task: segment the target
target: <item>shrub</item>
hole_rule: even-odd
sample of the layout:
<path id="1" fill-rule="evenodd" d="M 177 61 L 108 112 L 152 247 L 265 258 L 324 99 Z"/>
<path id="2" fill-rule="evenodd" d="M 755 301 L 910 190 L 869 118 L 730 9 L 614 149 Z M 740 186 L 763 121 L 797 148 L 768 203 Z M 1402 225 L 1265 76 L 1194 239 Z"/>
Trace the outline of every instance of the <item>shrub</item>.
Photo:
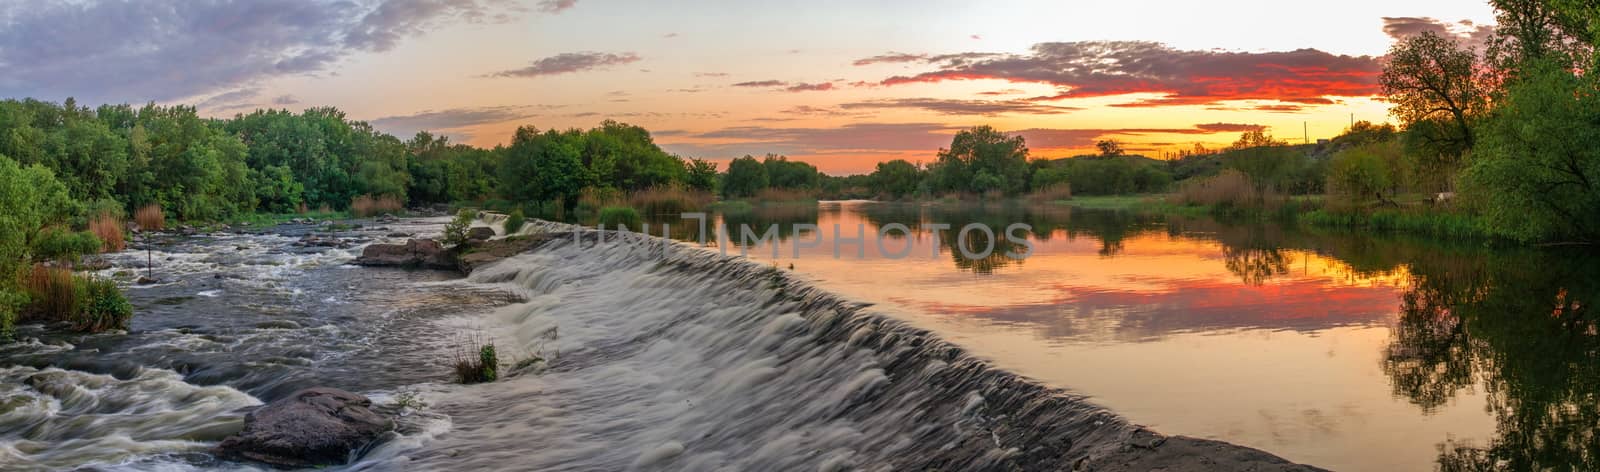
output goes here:
<path id="1" fill-rule="evenodd" d="M 396 197 L 385 195 L 374 196 L 368 195 L 362 195 L 353 198 L 350 206 L 352 214 L 356 217 L 367 217 L 385 213 L 397 213 L 404 209 L 403 203 Z"/>
<path id="2" fill-rule="evenodd" d="M 457 349 L 455 354 L 454 365 L 457 382 L 463 384 L 472 384 L 492 382 L 496 381 L 498 377 L 498 359 L 495 346 L 492 342 L 482 343 L 477 338 L 473 338 L 464 346 Z"/>
<path id="3" fill-rule="evenodd" d="M 134 219 L 143 230 L 160 230 L 164 228 L 165 218 L 163 210 L 159 204 L 151 204 L 141 208 L 135 212 Z"/>
<path id="4" fill-rule="evenodd" d="M 471 225 L 478 215 L 477 210 L 464 208 L 459 210 L 456 216 L 451 222 L 447 224 L 444 230 L 444 243 L 447 245 L 459 245 L 467 241 L 467 232 Z"/>
<path id="5" fill-rule="evenodd" d="M 102 244 L 101 251 L 109 253 L 123 251 L 126 247 L 126 243 L 123 223 L 119 217 L 108 213 L 102 213 L 89 222 L 88 228 L 89 232 L 99 239 Z"/>
<path id="6" fill-rule="evenodd" d="M 642 219 L 637 211 L 630 207 L 618 206 L 612 206 L 601 209 L 599 213 L 599 225 L 608 227 L 617 228 L 622 226 L 626 226 L 630 228 L 642 228 Z"/>
<path id="7" fill-rule="evenodd" d="M 36 260 L 51 260 L 76 263 L 82 255 L 100 253 L 102 246 L 102 241 L 92 233 L 86 232 L 71 232 L 55 226 L 41 231 L 35 239 L 32 246 L 33 255 Z"/>
<path id="8" fill-rule="evenodd" d="M 509 235 L 513 235 L 519 232 L 525 224 L 526 220 L 525 216 L 522 210 L 520 208 L 512 211 L 508 216 L 504 223 L 505 234 Z"/>
<path id="9" fill-rule="evenodd" d="M 14 336 L 14 325 L 18 318 L 18 313 L 26 301 L 26 295 L 4 288 L 0 288 L 0 341 L 11 340 Z"/>
<path id="10" fill-rule="evenodd" d="M 75 281 L 78 309 L 69 320 L 75 330 L 86 332 L 100 332 L 113 329 L 127 329 L 132 316 L 132 306 L 119 290 L 113 281 L 106 279 L 76 277 Z"/>

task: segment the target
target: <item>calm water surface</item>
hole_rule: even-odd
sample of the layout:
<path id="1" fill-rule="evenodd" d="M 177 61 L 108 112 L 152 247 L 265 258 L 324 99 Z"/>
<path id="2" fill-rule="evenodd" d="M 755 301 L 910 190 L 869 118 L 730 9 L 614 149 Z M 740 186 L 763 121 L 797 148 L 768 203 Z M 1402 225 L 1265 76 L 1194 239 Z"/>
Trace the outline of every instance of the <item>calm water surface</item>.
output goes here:
<path id="1" fill-rule="evenodd" d="M 1600 296 L 1596 259 L 1584 253 L 1449 246 L 1370 235 L 1308 234 L 1263 224 L 1223 224 L 1209 219 L 1156 217 L 1054 206 L 1004 205 L 928 205 L 826 201 L 818 206 L 763 206 L 721 216 L 736 240 L 739 225 L 778 225 L 784 240 L 758 244 L 722 243 L 722 248 L 771 263 L 963 345 L 1003 368 L 1086 395 L 1137 422 L 1170 433 L 1224 440 L 1271 451 L 1292 460 L 1340 470 L 1425 470 L 1443 467 L 1595 469 L 1600 466 L 1600 361 L 1600 343 L 1590 302 Z M 1016 222 L 1031 224 L 1034 253 L 1019 261 L 998 253 L 1023 249 L 998 237 L 996 255 L 973 261 L 949 249 L 958 242 L 954 229 L 976 221 L 999 230 Z M 910 238 L 892 230 L 879 249 L 877 230 L 894 222 L 912 229 Z M 979 232 L 965 241 L 976 254 L 988 244 Z M 864 248 L 851 241 L 861 227 L 867 236 Z M 695 237 L 680 227 L 679 239 Z"/>

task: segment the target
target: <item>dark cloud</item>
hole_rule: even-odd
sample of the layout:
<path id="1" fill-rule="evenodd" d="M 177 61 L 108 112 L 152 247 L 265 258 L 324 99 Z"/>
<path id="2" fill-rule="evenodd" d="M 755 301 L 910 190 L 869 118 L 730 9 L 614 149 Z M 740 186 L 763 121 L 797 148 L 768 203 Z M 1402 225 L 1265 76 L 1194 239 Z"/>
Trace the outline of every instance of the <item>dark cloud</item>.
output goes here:
<path id="1" fill-rule="evenodd" d="M 538 5 L 541 11 L 554 14 L 562 12 L 575 6 L 578 0 L 541 0 Z"/>
<path id="2" fill-rule="evenodd" d="M 254 102 L 248 102 L 260 95 L 261 89 L 252 87 L 230 91 L 210 97 L 195 104 L 196 109 L 218 111 L 244 108 L 254 106 Z"/>
<path id="3" fill-rule="evenodd" d="M 1455 39 L 1464 45 L 1482 52 L 1493 35 L 1495 30 L 1494 25 L 1483 25 L 1467 20 L 1451 23 L 1428 17 L 1385 17 L 1383 29 L 1386 34 L 1396 40 L 1428 32 L 1434 33 L 1440 36 Z"/>
<path id="4" fill-rule="evenodd" d="M 788 86 L 787 82 L 776 80 L 764 80 L 760 81 L 750 81 L 731 84 L 736 87 L 761 88 L 778 87 Z"/>
<path id="5" fill-rule="evenodd" d="M 723 157 L 772 152 L 789 155 L 811 155 L 839 151 L 893 151 L 932 150 L 948 145 L 952 128 L 946 125 L 927 123 L 856 123 L 834 128 L 794 128 L 751 126 L 733 127 L 707 132 L 682 134 L 674 137 L 680 141 L 662 145 L 670 150 L 685 155 Z"/>
<path id="6" fill-rule="evenodd" d="M 495 107 L 460 108 L 434 111 L 430 110 L 408 115 L 388 116 L 369 121 L 375 128 L 394 135 L 403 137 L 410 136 L 419 131 L 428 131 L 449 130 L 477 125 L 503 122 L 536 116 L 541 109 L 560 108 L 557 106 L 499 106 Z"/>
<path id="7" fill-rule="evenodd" d="M 843 111 L 805 105 L 801 105 L 786 109 L 781 111 L 781 113 L 797 115 L 822 116 L 843 116 L 849 114 Z"/>
<path id="8" fill-rule="evenodd" d="M 924 54 L 914 54 L 890 52 L 882 55 L 859 59 L 852 63 L 856 66 L 864 66 L 883 63 L 902 63 L 923 62 L 928 59 L 928 55 Z"/>
<path id="9" fill-rule="evenodd" d="M 821 83 L 799 83 L 785 88 L 785 91 L 792 92 L 819 91 L 826 91 L 834 89 L 834 84 L 830 82 L 823 82 Z"/>
<path id="10" fill-rule="evenodd" d="M 1310 104 L 1329 96 L 1372 96 L 1380 91 L 1376 79 L 1382 68 L 1377 58 L 1341 56 L 1311 49 L 1282 52 L 1230 52 L 1177 50 L 1159 43 L 1130 41 L 1088 41 L 1035 44 L 1030 54 L 991 55 L 976 53 L 930 57 L 928 63 L 937 64 L 938 70 L 910 76 L 897 76 L 880 81 L 884 85 L 955 80 L 991 79 L 1053 85 L 1063 90 L 1061 94 L 1035 98 L 1041 101 L 1151 93 L 1162 97 L 1138 102 L 1134 106 L 1208 105 L 1231 100 L 1276 100 Z"/>
<path id="11" fill-rule="evenodd" d="M 272 104 L 277 105 L 293 105 L 301 102 L 295 97 L 291 95 L 282 95 L 274 98 L 271 102 Z"/>
<path id="12" fill-rule="evenodd" d="M 904 98 L 876 100 L 841 104 L 841 108 L 849 110 L 864 109 L 887 109 L 902 108 L 921 109 L 943 114 L 958 115 L 972 115 L 991 116 L 1008 113 L 1025 114 L 1061 114 L 1079 110 L 1079 108 L 1054 106 L 1023 100 L 966 100 L 923 98 Z"/>
<path id="13" fill-rule="evenodd" d="M 726 77 L 730 75 L 730 74 L 723 72 L 699 72 L 692 74 L 696 77 L 707 78 L 717 78 Z"/>
<path id="14" fill-rule="evenodd" d="M 1254 124 L 1215 123 L 1214 123 L 1209 124 L 1199 124 L 1195 126 L 1198 129 L 1218 133 L 1239 133 L 1251 131 L 1263 131 L 1267 129 L 1267 126 Z"/>
<path id="15" fill-rule="evenodd" d="M 352 53 L 388 51 L 404 40 L 451 22 L 499 21 L 520 12 L 518 6 L 506 0 L 393 0 L 376 2 L 277 0 L 227 1 L 155 0 L 136 1 L 91 0 L 79 2 L 0 2 L 0 96 L 29 96 L 52 99 L 76 96 L 82 103 L 164 101 L 212 93 L 281 76 L 322 72 Z"/>
<path id="16" fill-rule="evenodd" d="M 1230 134 L 1251 131 L 1265 130 L 1267 127 L 1260 125 L 1242 124 L 1214 123 L 1196 125 L 1192 128 L 1138 128 L 1116 129 L 1028 129 L 1012 132 L 1023 136 L 1030 147 L 1043 148 L 1082 148 L 1092 146 L 1098 141 L 1107 137 L 1161 135 L 1165 134 L 1176 135 L 1195 135 Z"/>
<path id="17" fill-rule="evenodd" d="M 987 91 L 983 92 L 979 92 L 978 95 L 992 96 L 1009 95 L 1015 95 L 1025 93 L 1025 91 L 1020 89 L 1002 89 L 1004 90 Z"/>
<path id="18" fill-rule="evenodd" d="M 632 53 L 575 52 L 577 53 L 565 53 L 536 60 L 526 67 L 502 71 L 488 74 L 492 77 L 516 77 L 525 78 L 564 74 L 604 68 L 609 66 L 627 64 L 639 61 L 640 57 Z"/>

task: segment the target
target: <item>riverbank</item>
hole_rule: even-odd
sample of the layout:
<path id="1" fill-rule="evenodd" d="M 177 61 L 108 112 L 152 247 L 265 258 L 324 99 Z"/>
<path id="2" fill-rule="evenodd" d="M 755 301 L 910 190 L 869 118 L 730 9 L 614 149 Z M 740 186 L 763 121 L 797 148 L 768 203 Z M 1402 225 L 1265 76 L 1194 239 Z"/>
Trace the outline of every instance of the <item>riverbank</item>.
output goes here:
<path id="1" fill-rule="evenodd" d="M 1489 232 L 1481 219 L 1463 212 L 1425 205 L 1419 201 L 1408 202 L 1401 206 L 1349 211 L 1328 210 L 1322 196 L 1294 197 L 1275 210 L 1225 208 L 1203 205 L 1180 205 L 1171 203 L 1167 194 L 1078 197 L 1053 203 L 1077 208 L 1125 211 L 1184 216 L 1212 216 L 1228 219 L 1260 219 L 1294 223 L 1308 228 L 1343 231 L 1369 231 L 1420 236 L 1442 240 L 1493 243 L 1511 243 L 1506 239 Z"/>

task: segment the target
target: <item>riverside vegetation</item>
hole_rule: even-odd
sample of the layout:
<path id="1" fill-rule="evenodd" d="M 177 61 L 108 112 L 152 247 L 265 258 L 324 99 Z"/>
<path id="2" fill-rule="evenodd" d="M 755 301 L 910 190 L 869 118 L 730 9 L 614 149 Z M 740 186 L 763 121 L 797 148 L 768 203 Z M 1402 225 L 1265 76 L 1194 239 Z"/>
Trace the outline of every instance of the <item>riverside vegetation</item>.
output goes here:
<path id="1" fill-rule="evenodd" d="M 370 215 L 408 207 L 457 204 L 569 221 L 584 213 L 617 223 L 711 205 L 720 195 L 733 213 L 756 204 L 850 198 L 907 199 L 1022 198 L 1052 202 L 1082 196 L 1167 193 L 1164 208 L 1252 214 L 1300 214 L 1308 224 L 1413 232 L 1443 238 L 1494 239 L 1523 243 L 1595 243 L 1600 237 L 1600 95 L 1600 22 L 1593 8 L 1578 2 L 1493 1 L 1500 25 L 1485 51 L 1475 51 L 1439 34 L 1423 33 L 1397 42 L 1380 80 L 1400 127 L 1356 122 L 1340 136 L 1322 144 L 1290 145 L 1259 129 L 1247 131 L 1227 149 L 1211 150 L 1201 146 L 1159 159 L 1128 155 L 1117 141 L 1100 141 L 1098 155 L 1034 160 L 1023 139 L 983 126 L 961 131 L 925 165 L 894 159 L 865 175 L 828 176 L 809 164 L 774 155 L 733 159 L 722 173 L 713 162 L 668 154 L 641 128 L 610 120 L 588 130 L 517 129 L 509 145 L 485 149 L 455 143 L 425 131 L 403 141 L 330 107 L 256 111 L 224 119 L 201 118 L 190 106 L 78 105 L 71 97 L 60 104 L 29 99 L 0 102 L 0 335 L 20 320 L 69 321 L 88 313 L 43 315 L 37 307 L 49 295 L 29 289 L 28 279 L 37 263 L 65 268 L 83 254 L 124 249 L 123 222 L 131 210 L 140 229 L 160 229 L 170 222 L 263 221 L 271 214 L 305 213 Z M 113 290 L 57 291 L 87 297 L 73 307 L 116 306 Z M 106 323 L 72 323 L 87 328 L 106 328 Z M 74 285 L 94 286 L 94 280 L 74 278 Z"/>

